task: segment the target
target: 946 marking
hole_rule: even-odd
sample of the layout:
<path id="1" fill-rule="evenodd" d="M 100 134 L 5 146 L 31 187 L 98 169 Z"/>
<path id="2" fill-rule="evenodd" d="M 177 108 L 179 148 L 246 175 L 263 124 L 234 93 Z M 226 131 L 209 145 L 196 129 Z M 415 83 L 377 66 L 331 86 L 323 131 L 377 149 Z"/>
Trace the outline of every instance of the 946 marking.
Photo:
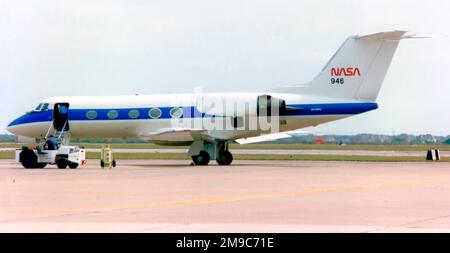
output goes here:
<path id="1" fill-rule="evenodd" d="M 331 78 L 330 80 L 331 84 L 344 84 L 344 78 Z"/>

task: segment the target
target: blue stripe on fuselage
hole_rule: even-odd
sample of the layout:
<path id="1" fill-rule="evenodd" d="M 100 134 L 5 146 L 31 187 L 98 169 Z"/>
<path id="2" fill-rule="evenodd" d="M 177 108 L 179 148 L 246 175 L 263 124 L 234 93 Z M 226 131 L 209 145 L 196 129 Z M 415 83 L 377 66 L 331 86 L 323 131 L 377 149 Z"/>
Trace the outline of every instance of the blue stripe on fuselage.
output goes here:
<path id="1" fill-rule="evenodd" d="M 347 114 L 349 115 L 362 113 L 379 108 L 376 102 L 372 102 L 370 103 L 350 103 L 328 104 L 308 104 L 288 105 L 288 109 L 286 113 L 283 114 L 283 116 L 289 116 L 312 115 L 343 115 Z"/>
<path id="2" fill-rule="evenodd" d="M 69 120 L 122 120 L 145 119 L 152 119 L 149 115 L 149 110 L 152 108 L 125 108 L 123 109 L 69 109 Z M 179 107 L 183 109 L 183 117 L 192 118 L 205 117 L 209 117 L 212 115 L 207 115 L 198 111 L 195 107 Z M 171 119 L 170 110 L 177 107 L 158 107 L 161 111 L 161 116 L 157 119 Z M 96 111 L 98 116 L 94 119 L 88 119 L 85 114 L 90 111 Z M 118 117 L 113 119 L 108 117 L 108 112 L 113 110 L 117 111 Z M 128 114 L 131 110 L 135 110 L 139 112 L 138 117 L 134 118 L 130 118 Z"/>
<path id="3" fill-rule="evenodd" d="M 300 104 L 288 105 L 289 110 L 282 115 L 283 116 L 321 115 L 345 115 L 358 114 L 379 108 L 378 107 L 377 103 L 371 102 L 366 103 L 344 103 L 322 104 Z M 131 108 L 117 109 L 69 109 L 69 120 L 84 120 L 88 121 L 105 120 L 133 120 L 152 119 L 149 115 L 149 110 L 152 108 Z M 27 123 L 46 122 L 52 121 L 53 110 L 49 110 L 42 112 L 31 112 L 24 115 L 11 122 L 8 127 Z M 196 107 L 182 107 L 183 111 L 183 118 L 213 117 L 212 116 L 198 111 Z M 170 110 L 175 107 L 159 107 L 162 113 L 161 117 L 157 119 L 171 119 Z M 88 119 L 85 114 L 89 111 L 96 111 L 98 116 L 94 119 Z M 131 118 L 127 115 L 131 110 L 135 110 L 139 111 L 139 116 L 136 118 Z M 114 119 L 109 118 L 107 114 L 112 110 L 118 111 L 118 117 Z"/>
<path id="4" fill-rule="evenodd" d="M 26 114 L 25 114 L 11 122 L 8 126 L 8 127 L 17 125 L 30 123 L 41 122 L 52 121 L 53 117 L 53 110 L 47 110 L 49 111 L 37 112 L 30 112 Z"/>

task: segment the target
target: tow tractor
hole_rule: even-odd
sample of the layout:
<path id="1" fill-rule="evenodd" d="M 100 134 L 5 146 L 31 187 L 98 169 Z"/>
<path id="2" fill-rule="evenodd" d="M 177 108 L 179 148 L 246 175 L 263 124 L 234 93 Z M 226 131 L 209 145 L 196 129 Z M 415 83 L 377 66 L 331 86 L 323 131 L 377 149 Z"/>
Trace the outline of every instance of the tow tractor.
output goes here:
<path id="1" fill-rule="evenodd" d="M 54 136 L 56 136 L 56 147 L 51 149 L 45 148 L 45 145 L 38 145 L 34 147 L 23 147 L 20 149 L 16 149 L 15 156 L 16 162 L 21 163 L 26 168 L 43 168 L 48 164 L 56 164 L 58 168 L 63 169 L 67 167 L 74 169 L 86 163 L 86 150 L 81 147 L 69 145 L 70 139 L 68 111 L 69 105 L 68 103 L 56 103 L 54 106 L 53 117 L 53 121 L 48 130 L 42 143 L 44 143 L 50 135 L 51 129 L 54 129 Z"/>
<path id="2" fill-rule="evenodd" d="M 76 146 L 62 146 L 55 150 L 46 150 L 41 147 L 43 146 L 37 146 L 35 147 L 24 147 L 16 150 L 16 162 L 22 163 L 23 167 L 28 168 L 44 168 L 48 164 L 56 164 L 58 168 L 63 169 L 67 167 L 73 169 L 77 168 L 81 164 L 85 164 L 86 161 L 85 150 L 84 148 L 80 148 Z"/>

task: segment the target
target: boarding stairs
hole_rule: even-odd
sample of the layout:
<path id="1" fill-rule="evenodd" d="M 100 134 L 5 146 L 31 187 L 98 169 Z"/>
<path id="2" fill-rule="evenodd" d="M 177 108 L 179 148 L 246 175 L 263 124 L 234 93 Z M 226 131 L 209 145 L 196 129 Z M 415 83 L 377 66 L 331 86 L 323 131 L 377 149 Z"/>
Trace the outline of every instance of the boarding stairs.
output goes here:
<path id="1" fill-rule="evenodd" d="M 45 139 L 47 139 L 52 129 L 54 130 L 53 135 L 55 138 L 59 146 L 65 145 L 69 145 L 70 141 L 70 131 L 68 130 L 61 130 L 59 131 L 53 127 L 53 123 L 52 123 L 49 128 L 45 137 Z M 68 122 L 67 120 L 62 128 L 63 129 L 65 129 Z"/>

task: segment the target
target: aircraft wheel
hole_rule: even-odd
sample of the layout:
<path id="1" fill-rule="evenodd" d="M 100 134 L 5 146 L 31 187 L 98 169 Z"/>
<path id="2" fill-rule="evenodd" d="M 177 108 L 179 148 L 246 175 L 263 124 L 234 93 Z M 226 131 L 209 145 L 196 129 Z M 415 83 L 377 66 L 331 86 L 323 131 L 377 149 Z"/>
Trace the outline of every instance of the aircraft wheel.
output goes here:
<path id="1" fill-rule="evenodd" d="M 78 163 L 70 163 L 68 164 L 69 168 L 74 169 L 76 169 L 78 167 Z"/>
<path id="2" fill-rule="evenodd" d="M 232 153 L 226 150 L 224 151 L 219 152 L 219 154 L 216 160 L 219 165 L 229 165 L 231 164 L 233 160 L 233 158 Z"/>
<path id="3" fill-rule="evenodd" d="M 207 165 L 209 163 L 210 159 L 210 158 L 209 154 L 205 151 L 200 151 L 199 155 L 193 156 L 192 155 L 192 159 L 195 165 Z"/>
<path id="4" fill-rule="evenodd" d="M 64 169 L 68 166 L 68 162 L 67 161 L 63 159 L 59 159 L 56 163 L 57 167 L 60 169 Z"/>
<path id="5" fill-rule="evenodd" d="M 24 168 L 30 169 L 33 168 L 38 168 L 37 156 L 36 155 L 33 151 L 29 150 L 23 150 L 20 154 L 20 160 Z"/>
<path id="6" fill-rule="evenodd" d="M 116 167 L 116 161 L 114 159 L 112 162 L 112 167 Z"/>
<path id="7" fill-rule="evenodd" d="M 104 163 L 102 159 L 100 162 L 100 165 L 103 169 L 104 167 Z"/>

